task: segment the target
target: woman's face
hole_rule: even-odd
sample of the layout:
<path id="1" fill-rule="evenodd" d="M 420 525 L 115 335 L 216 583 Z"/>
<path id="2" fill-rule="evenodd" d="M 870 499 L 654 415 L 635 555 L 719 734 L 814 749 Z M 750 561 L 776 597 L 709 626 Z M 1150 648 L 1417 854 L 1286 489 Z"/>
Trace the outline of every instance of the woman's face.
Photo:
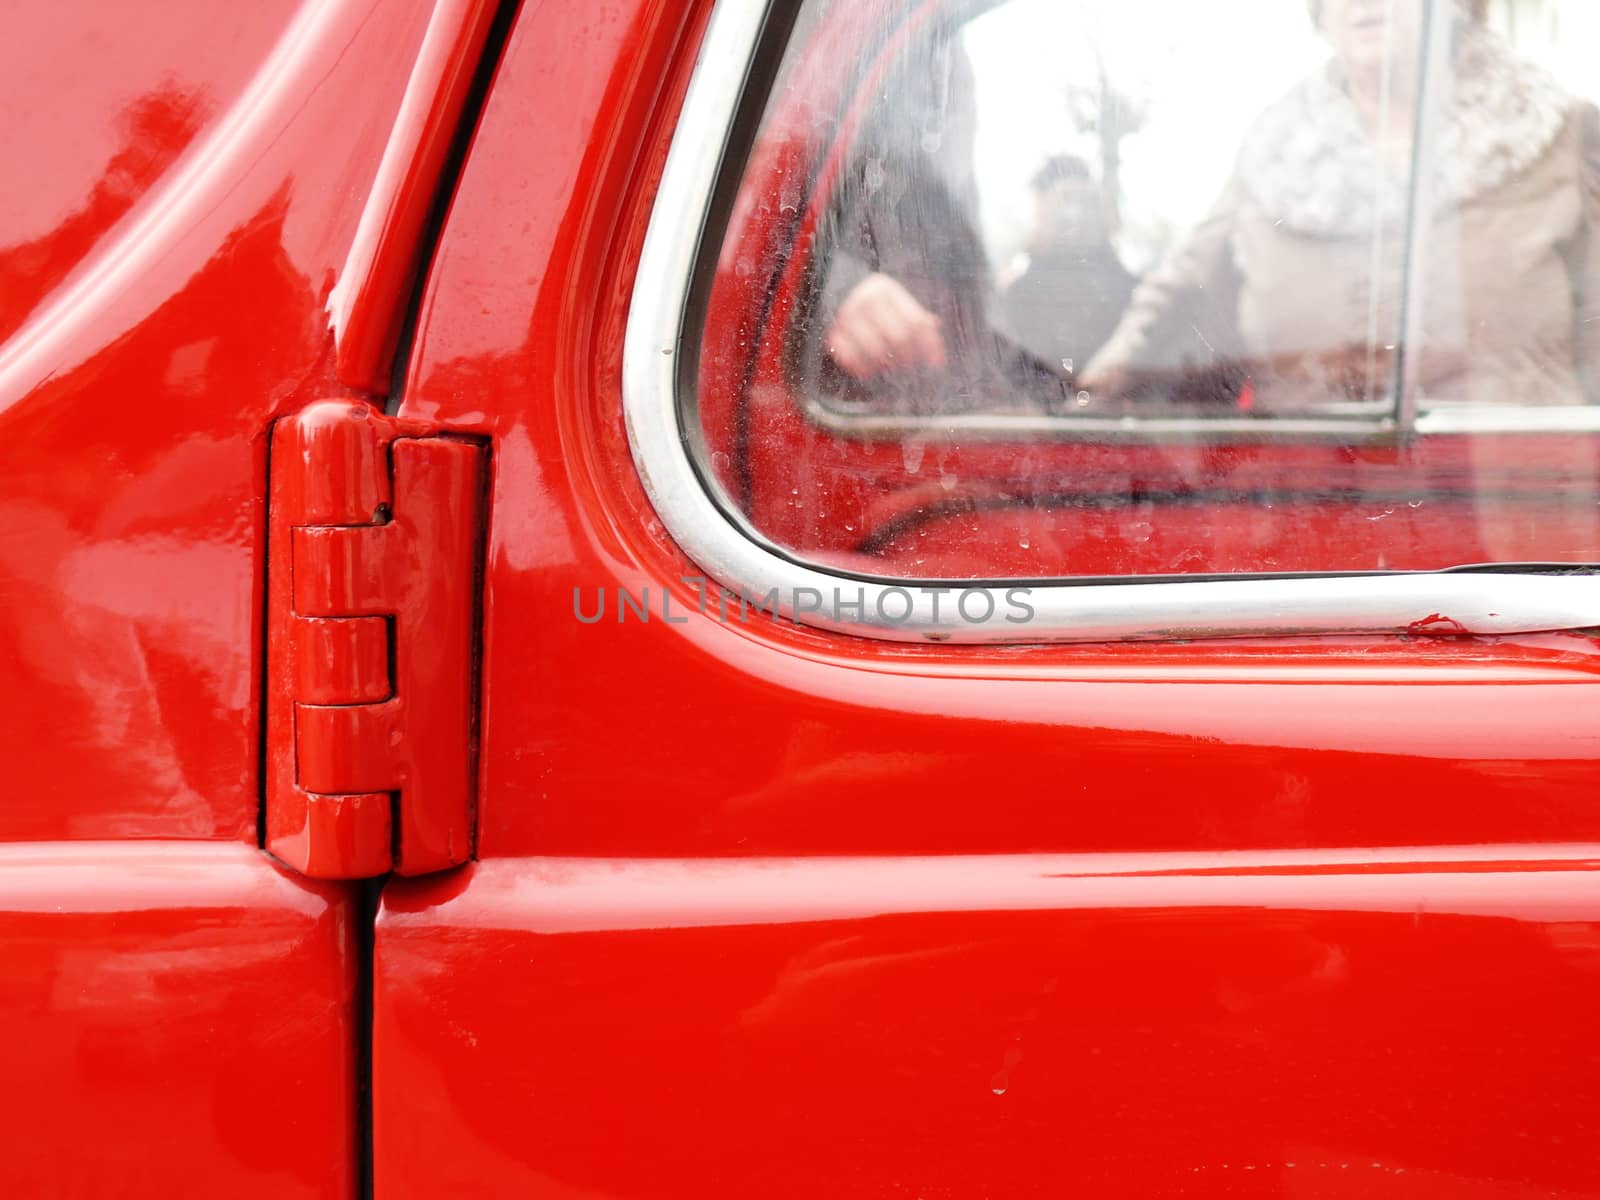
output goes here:
<path id="1" fill-rule="evenodd" d="M 1321 26 L 1346 70 L 1354 74 L 1367 74 L 1383 69 L 1404 72 L 1413 71 L 1418 60 L 1422 30 L 1422 0 L 1322 0 Z"/>

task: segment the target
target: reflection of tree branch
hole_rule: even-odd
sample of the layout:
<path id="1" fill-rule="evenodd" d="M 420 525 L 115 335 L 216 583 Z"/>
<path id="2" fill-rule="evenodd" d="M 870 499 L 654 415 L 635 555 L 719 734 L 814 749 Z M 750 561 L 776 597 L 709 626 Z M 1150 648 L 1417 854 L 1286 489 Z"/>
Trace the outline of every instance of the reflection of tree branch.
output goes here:
<path id="1" fill-rule="evenodd" d="M 193 94 L 168 83 L 136 99 L 121 115 L 122 139 L 77 208 L 61 219 L 50 231 L 37 239 L 0 248 L 0 338 L 14 331 L 38 302 L 87 255 L 97 240 L 122 217 L 190 143 L 204 118 L 203 103 Z"/>
<path id="2" fill-rule="evenodd" d="M 1148 117 L 1149 96 L 1136 96 L 1113 81 L 1097 38 L 1091 49 L 1095 66 L 1093 83 L 1087 86 L 1068 83 L 1065 88 L 1067 106 L 1080 133 L 1095 135 L 1098 143 L 1101 186 L 1112 234 L 1120 227 L 1122 200 L 1120 174 L 1122 141 L 1142 129 Z"/>

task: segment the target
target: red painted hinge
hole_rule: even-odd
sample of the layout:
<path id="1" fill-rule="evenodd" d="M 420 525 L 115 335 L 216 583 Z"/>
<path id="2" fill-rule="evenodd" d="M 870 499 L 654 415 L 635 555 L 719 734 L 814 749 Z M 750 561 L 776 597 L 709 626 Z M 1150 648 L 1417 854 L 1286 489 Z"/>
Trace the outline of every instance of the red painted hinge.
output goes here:
<path id="1" fill-rule="evenodd" d="M 316 878 L 365 878 L 393 870 L 407 876 L 464 863 L 471 851 L 474 618 L 484 451 L 473 443 L 430 436 L 426 425 L 383 416 L 364 403 L 329 400 L 278 422 L 272 433 L 269 511 L 268 585 L 266 849 L 289 866 Z"/>

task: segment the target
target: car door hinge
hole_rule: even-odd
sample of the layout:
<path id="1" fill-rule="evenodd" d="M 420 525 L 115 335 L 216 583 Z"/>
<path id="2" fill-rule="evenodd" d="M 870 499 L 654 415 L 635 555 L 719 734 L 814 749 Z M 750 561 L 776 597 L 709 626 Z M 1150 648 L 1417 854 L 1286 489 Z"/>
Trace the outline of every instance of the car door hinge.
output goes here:
<path id="1" fill-rule="evenodd" d="M 467 440 L 439 437 L 426 424 L 387 417 L 361 401 L 326 401 L 280 420 L 272 430 L 268 513 L 265 842 L 267 851 L 295 870 L 316 878 L 355 879 L 386 873 L 423 874 L 465 862 L 472 849 L 474 651 L 485 449 Z"/>

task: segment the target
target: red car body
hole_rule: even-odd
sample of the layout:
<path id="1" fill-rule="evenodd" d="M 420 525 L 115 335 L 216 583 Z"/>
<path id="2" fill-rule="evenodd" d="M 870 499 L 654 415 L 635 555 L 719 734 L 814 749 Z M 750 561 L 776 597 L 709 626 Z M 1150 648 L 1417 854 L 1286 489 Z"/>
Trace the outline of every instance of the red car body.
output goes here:
<path id="1" fill-rule="evenodd" d="M 0 1186 L 8 1195 L 1182 1196 L 1599 1196 L 1600 648 L 1580 631 L 1506 637 L 1323 637 L 1020 647 L 887 644 L 774 620 L 722 621 L 697 606 L 697 567 L 666 533 L 635 467 L 622 412 L 623 343 L 635 272 L 710 3 L 313 0 L 225 9 L 184 0 L 144 1 L 113 12 L 68 3 L 14 15 L 0 131 L 23 201 L 0 209 L 0 666 L 10 801 L 0 809 L 0 1035 L 8 1063 Z M 424 862 L 385 804 L 276 821 L 272 775 L 307 747 L 275 707 L 273 580 L 283 580 L 275 423 L 332 399 L 390 431 L 484 455 L 481 562 L 448 568 L 472 606 L 460 670 L 472 720 L 385 727 L 398 744 L 470 763 L 462 821 Z M 574 600 L 650 591 L 658 611 L 575 621 Z M 283 528 L 360 525 L 385 499 L 352 516 L 287 520 Z M 357 468 L 303 460 L 311 489 Z"/>

